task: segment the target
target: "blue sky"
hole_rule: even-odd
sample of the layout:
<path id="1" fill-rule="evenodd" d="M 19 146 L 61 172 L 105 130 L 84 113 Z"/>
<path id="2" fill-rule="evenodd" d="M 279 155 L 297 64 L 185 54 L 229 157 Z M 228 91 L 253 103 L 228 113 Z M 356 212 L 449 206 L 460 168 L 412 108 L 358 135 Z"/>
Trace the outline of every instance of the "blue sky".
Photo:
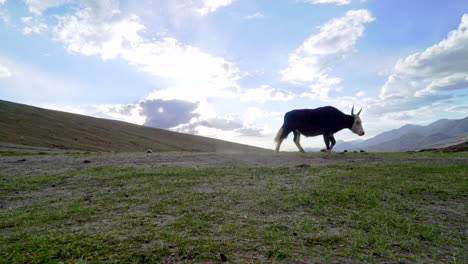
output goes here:
<path id="1" fill-rule="evenodd" d="M 462 118 L 468 116 L 468 2 L 460 0 L 445 1 L 369 0 L 156 0 L 128 1 L 106 0 L 0 0 L 0 99 L 71 112 L 113 119 L 270 148 L 274 147 L 273 137 L 281 125 L 284 113 L 293 109 L 332 105 L 349 114 L 353 105 L 363 109 L 361 116 L 367 138 L 408 123 L 427 124 L 441 118 Z M 304 147 L 323 147 L 322 138 L 302 139 Z M 347 140 L 359 139 L 355 134 L 345 130 L 336 135 L 336 139 Z M 295 150 L 294 144 L 287 139 L 281 149 Z"/>

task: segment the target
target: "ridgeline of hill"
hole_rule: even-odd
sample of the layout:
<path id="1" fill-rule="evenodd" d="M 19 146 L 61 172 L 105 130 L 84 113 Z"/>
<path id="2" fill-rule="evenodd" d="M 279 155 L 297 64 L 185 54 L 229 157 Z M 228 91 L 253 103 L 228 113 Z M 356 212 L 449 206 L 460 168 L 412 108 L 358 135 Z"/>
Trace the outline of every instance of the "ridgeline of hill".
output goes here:
<path id="1" fill-rule="evenodd" d="M 351 150 L 358 150 L 363 149 L 372 152 L 393 152 L 416 151 L 430 149 L 439 149 L 456 145 L 460 145 L 451 149 L 456 150 L 463 151 L 463 143 L 468 142 L 468 117 L 461 119 L 442 119 L 425 126 L 415 125 L 408 124 L 399 128 L 384 132 L 372 138 L 362 141 L 352 141 L 348 142 L 338 141 L 335 149 L 336 151 Z"/>
<path id="2" fill-rule="evenodd" d="M 264 149 L 205 137 L 180 133 L 122 122 L 51 110 L 0 100 L 0 142 L 30 146 L 69 150 L 97 151 L 110 152 L 140 152 L 150 149 L 155 152 L 174 151 L 213 152 L 251 152 L 268 151 Z"/>

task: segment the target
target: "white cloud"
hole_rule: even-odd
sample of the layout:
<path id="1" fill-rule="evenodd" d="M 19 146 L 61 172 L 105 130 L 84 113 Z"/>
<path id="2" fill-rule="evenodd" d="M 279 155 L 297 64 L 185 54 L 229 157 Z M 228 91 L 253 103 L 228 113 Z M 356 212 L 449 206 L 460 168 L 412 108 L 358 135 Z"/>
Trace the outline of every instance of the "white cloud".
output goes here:
<path id="1" fill-rule="evenodd" d="M 320 33 L 312 35 L 302 43 L 300 47 L 290 54 L 289 59 L 289 67 L 281 72 L 284 80 L 304 82 L 311 82 L 323 75 L 330 70 L 330 66 L 336 61 L 341 59 L 343 54 L 351 50 L 359 38 L 363 36 L 364 32 L 364 24 L 375 20 L 369 11 L 365 10 L 350 10 L 343 17 L 332 19 L 324 25 L 320 27 Z"/>
<path id="2" fill-rule="evenodd" d="M 283 80 L 289 81 L 295 83 L 308 83 L 312 91 L 302 95 L 314 98 L 324 98 L 328 97 L 328 92 L 333 88 L 339 90 L 340 88 L 335 86 L 341 82 L 340 78 L 327 77 L 333 65 L 343 59 L 345 54 L 353 49 L 358 39 L 362 37 L 364 33 L 364 24 L 374 21 L 375 19 L 368 10 L 350 10 L 342 17 L 336 18 L 329 21 L 319 28 L 319 33 L 312 35 L 303 42 L 299 48 L 289 55 L 289 66 L 281 72 Z"/>
<path id="3" fill-rule="evenodd" d="M 134 14 L 119 20 L 113 20 L 111 16 L 94 16 L 101 11 L 90 8 L 79 9 L 74 15 L 58 16 L 58 25 L 54 27 L 54 39 L 63 42 L 67 51 L 74 53 L 79 53 L 85 55 L 97 55 L 104 59 L 112 59 L 117 57 L 127 50 L 134 48 L 143 41 L 139 33 L 145 29 L 144 25 L 140 23 L 139 18 Z"/>
<path id="4" fill-rule="evenodd" d="M 181 43 L 173 38 L 165 38 L 158 41 L 146 42 L 140 43 L 137 47 L 125 51 L 123 57 L 133 64 L 138 65 L 140 70 L 145 71 L 158 76 L 170 78 L 182 78 L 193 81 L 202 81 L 209 85 L 215 85 L 224 88 L 235 84 L 231 83 L 239 78 L 238 74 L 239 70 L 234 64 L 220 57 L 216 57 L 205 52 L 195 47 Z"/>
<path id="5" fill-rule="evenodd" d="M 454 73 L 468 73 L 468 60 L 466 59 L 468 55 L 468 14 L 462 15 L 462 20 L 458 28 L 448 33 L 448 37 L 444 40 L 433 46 L 428 48 L 422 52 L 418 52 L 398 61 L 395 66 L 395 71 L 410 75 L 416 78 L 429 79 L 438 79 L 452 75 Z"/>
<path id="6" fill-rule="evenodd" d="M 361 97 L 365 96 L 366 94 L 366 92 L 362 91 L 358 91 L 360 92 L 356 93 L 356 96 Z"/>
<path id="7" fill-rule="evenodd" d="M 316 4 L 331 4 L 342 5 L 346 5 L 351 4 L 351 0 L 304 0 L 307 2 L 311 3 L 315 5 Z"/>
<path id="8" fill-rule="evenodd" d="M 0 78 L 6 78 L 11 76 L 11 73 L 7 67 L 2 65 L 1 63 L 0 65 Z"/>
<path id="9" fill-rule="evenodd" d="M 445 100 L 453 96 L 453 91 L 468 88 L 468 45 L 468 14 L 464 14 L 458 29 L 449 32 L 447 38 L 437 44 L 426 49 L 424 51 L 413 54 L 403 59 L 398 60 L 392 73 L 382 88 L 379 96 L 382 102 L 377 102 L 373 107 L 372 111 L 376 113 L 417 109 L 424 106 L 430 105 L 442 100 Z"/>
<path id="10" fill-rule="evenodd" d="M 199 15 L 203 16 L 216 11 L 219 8 L 231 5 L 235 0 L 200 0 L 199 3 L 199 7 L 194 8 L 194 12 L 198 14 Z"/>
<path id="11" fill-rule="evenodd" d="M 295 96 L 295 94 L 289 91 L 282 89 L 272 87 L 268 85 L 262 85 L 257 88 L 244 90 L 241 95 L 240 99 L 243 101 L 254 101 L 258 102 L 273 101 L 287 101 L 292 100 Z"/>
<path id="12" fill-rule="evenodd" d="M 114 10 L 112 15 L 93 15 L 96 13 L 101 14 L 100 8 L 88 7 L 77 10 L 75 14 L 58 17 L 59 23 L 54 29 L 55 40 L 63 42 L 67 51 L 89 56 L 96 55 L 104 59 L 122 58 L 139 69 L 167 79 L 177 88 L 178 95 L 184 95 L 179 91 L 184 90 L 189 93 L 194 93 L 220 91 L 224 92 L 228 89 L 236 88 L 235 82 L 239 77 L 239 69 L 232 63 L 223 58 L 214 56 L 196 47 L 182 43 L 175 39 L 169 37 L 149 40 L 142 35 L 146 28 L 141 22 L 138 16 L 134 15 L 125 16 L 121 15 L 117 7 L 110 5 L 109 10 Z M 201 87 L 202 91 L 197 91 L 197 87 Z"/>
<path id="13" fill-rule="evenodd" d="M 28 8 L 30 12 L 36 15 L 40 15 L 47 9 L 63 5 L 64 4 L 73 2 L 73 0 L 24 0 L 24 1 Z"/>
<path id="14" fill-rule="evenodd" d="M 262 109 L 257 108 L 253 107 L 248 107 L 243 116 L 243 120 L 249 124 L 254 124 L 258 119 L 268 117 L 269 115 L 269 113 Z"/>
<path id="15" fill-rule="evenodd" d="M 1 5 L 5 4 L 7 0 L 0 0 L 0 5 Z"/>
<path id="16" fill-rule="evenodd" d="M 32 34 L 39 34 L 43 32 L 44 31 L 48 30 L 48 26 L 44 23 L 41 22 L 38 18 L 34 18 L 30 16 L 26 17 L 22 17 L 21 19 L 23 23 L 25 26 L 23 29 L 23 34 L 27 35 Z"/>
<path id="17" fill-rule="evenodd" d="M 319 76 L 316 81 L 316 82 L 309 84 L 310 91 L 301 94 L 301 97 L 308 97 L 312 99 L 316 99 L 325 101 L 328 99 L 329 93 L 332 89 L 334 89 L 338 91 L 342 90 L 340 86 L 338 86 L 341 82 L 341 78 L 330 78 L 326 75 L 322 75 L 324 76 Z"/>
<path id="18" fill-rule="evenodd" d="M 464 114 L 468 114 L 468 104 L 459 104 L 461 105 L 450 106 L 445 109 L 444 110 L 448 112 L 460 113 Z"/>
<path id="19" fill-rule="evenodd" d="M 265 15 L 261 12 L 256 12 L 256 13 L 249 15 L 248 15 L 243 18 L 248 19 L 256 19 L 263 18 Z"/>

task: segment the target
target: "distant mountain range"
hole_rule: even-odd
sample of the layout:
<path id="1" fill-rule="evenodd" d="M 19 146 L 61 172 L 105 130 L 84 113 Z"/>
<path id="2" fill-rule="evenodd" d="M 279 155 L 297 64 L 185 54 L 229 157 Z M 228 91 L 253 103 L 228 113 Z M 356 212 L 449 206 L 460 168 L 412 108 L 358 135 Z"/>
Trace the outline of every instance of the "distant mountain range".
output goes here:
<path id="1" fill-rule="evenodd" d="M 462 143 L 468 141 L 468 117 L 456 120 L 442 119 L 425 126 L 407 124 L 398 129 L 391 130 L 380 134 L 372 138 L 365 140 L 361 140 L 346 142 L 338 140 L 333 151 L 342 151 L 346 150 L 351 151 L 356 151 L 364 150 L 368 152 L 391 152 L 414 151 L 431 148 L 439 148 Z"/>

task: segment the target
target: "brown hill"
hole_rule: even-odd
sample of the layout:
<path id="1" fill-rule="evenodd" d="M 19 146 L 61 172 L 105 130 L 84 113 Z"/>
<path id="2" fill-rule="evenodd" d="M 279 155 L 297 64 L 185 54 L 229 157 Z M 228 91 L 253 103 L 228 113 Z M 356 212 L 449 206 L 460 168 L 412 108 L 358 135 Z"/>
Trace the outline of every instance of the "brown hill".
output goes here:
<path id="1" fill-rule="evenodd" d="M 76 150 L 114 152 L 131 152 L 144 151 L 148 148 L 158 152 L 167 151 L 222 152 L 248 152 L 269 151 L 264 149 L 215 139 L 137 125 L 119 121 L 97 118 L 81 115 L 51 110 L 0 100 L 0 142 L 40 147 Z"/>
<path id="2" fill-rule="evenodd" d="M 445 153 L 454 152 L 468 152 L 468 141 L 467 141 L 460 144 L 453 145 L 441 148 L 433 148 L 420 150 L 420 152 L 447 152 Z"/>

